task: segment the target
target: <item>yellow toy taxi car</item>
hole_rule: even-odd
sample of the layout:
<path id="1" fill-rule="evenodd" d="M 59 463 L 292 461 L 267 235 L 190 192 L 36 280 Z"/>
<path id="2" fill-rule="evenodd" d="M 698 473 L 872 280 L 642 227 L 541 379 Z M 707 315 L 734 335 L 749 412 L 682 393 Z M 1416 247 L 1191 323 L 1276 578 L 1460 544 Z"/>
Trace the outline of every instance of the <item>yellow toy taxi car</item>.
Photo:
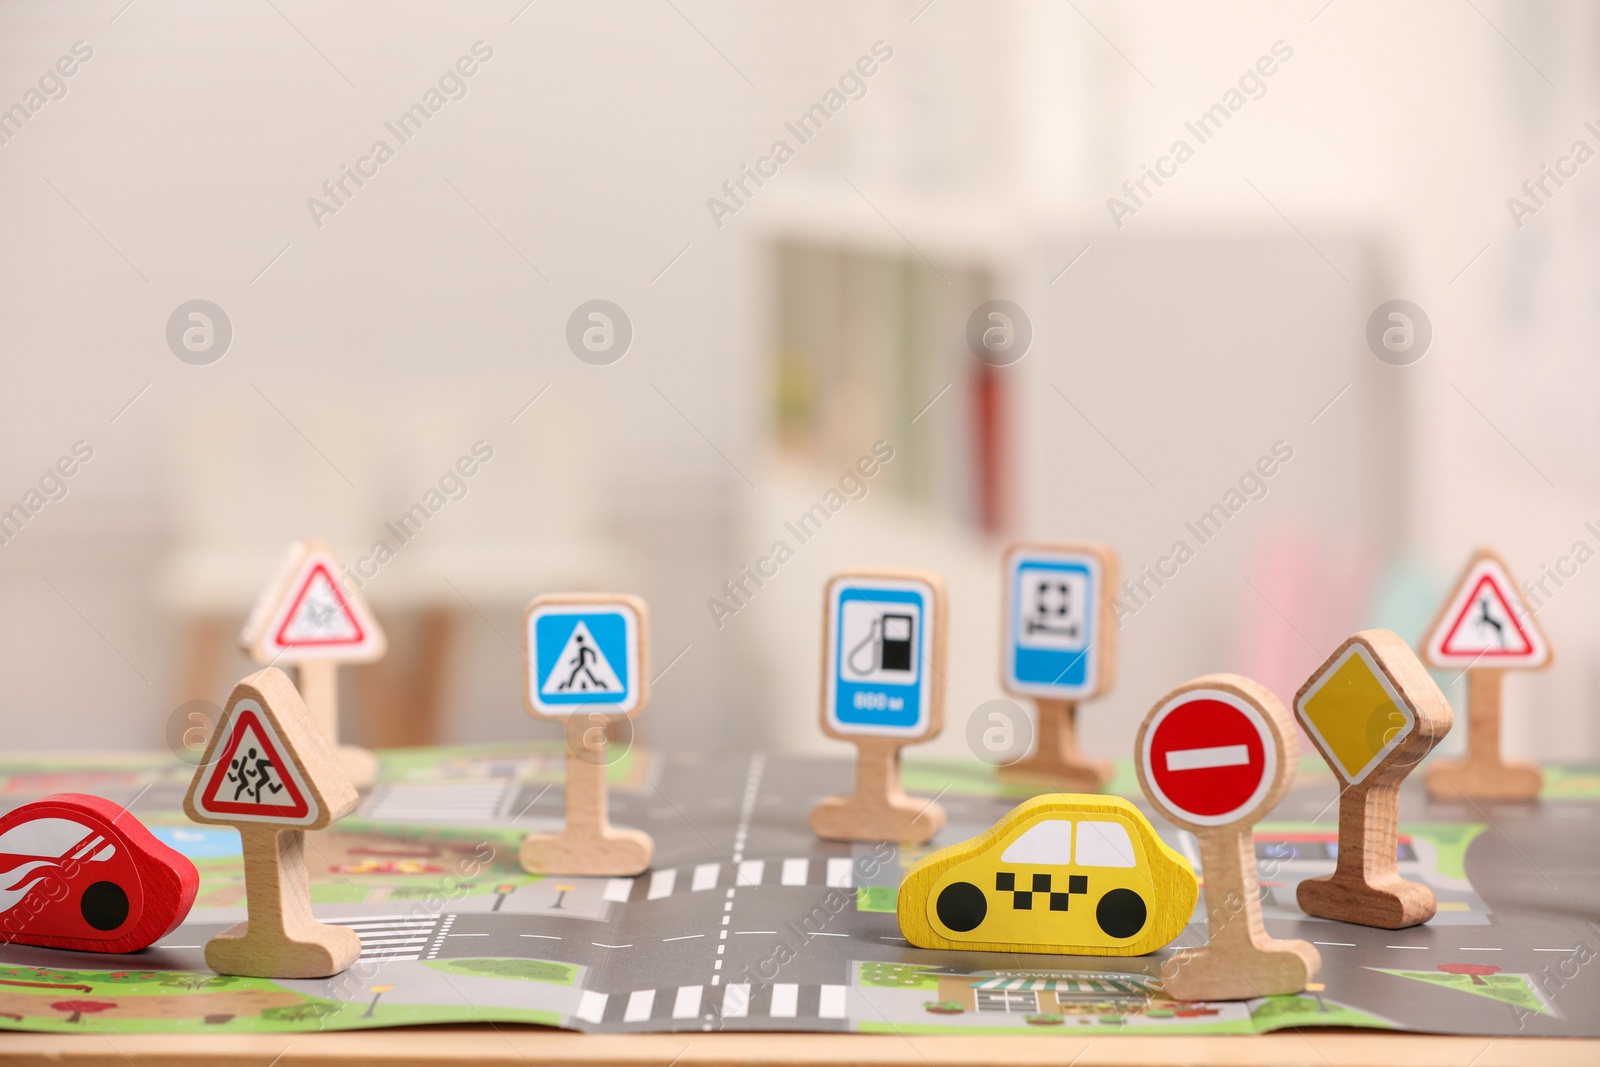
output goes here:
<path id="1" fill-rule="evenodd" d="M 902 933 L 912 945 L 928 948 L 1121 956 L 1148 954 L 1170 943 L 1193 916 L 1199 885 L 1189 862 L 1159 839 L 1146 818 L 1129 802 L 1113 795 L 1047 794 L 1025 801 L 982 835 L 928 855 L 909 870 L 898 892 L 897 913 Z"/>

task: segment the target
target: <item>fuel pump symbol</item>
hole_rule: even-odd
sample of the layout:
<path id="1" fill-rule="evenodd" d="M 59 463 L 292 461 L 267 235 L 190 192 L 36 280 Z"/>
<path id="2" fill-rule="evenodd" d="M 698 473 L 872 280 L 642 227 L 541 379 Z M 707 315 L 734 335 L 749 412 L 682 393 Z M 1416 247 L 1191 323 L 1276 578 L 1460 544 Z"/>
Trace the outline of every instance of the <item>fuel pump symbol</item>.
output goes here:
<path id="1" fill-rule="evenodd" d="M 852 673 L 860 677 L 868 677 L 878 670 L 887 671 L 912 672 L 914 663 L 914 618 L 905 614 L 885 614 L 874 620 L 866 637 L 855 645 L 846 656 L 846 663 Z"/>

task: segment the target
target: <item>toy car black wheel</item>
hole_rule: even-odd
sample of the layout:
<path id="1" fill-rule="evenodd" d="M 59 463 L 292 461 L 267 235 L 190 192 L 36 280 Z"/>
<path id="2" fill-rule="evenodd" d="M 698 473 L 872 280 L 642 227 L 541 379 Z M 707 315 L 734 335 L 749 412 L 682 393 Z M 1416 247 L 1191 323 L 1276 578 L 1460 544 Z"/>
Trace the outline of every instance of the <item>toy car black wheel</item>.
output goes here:
<path id="1" fill-rule="evenodd" d="M 1096 906 L 1096 919 L 1103 932 L 1112 938 L 1124 939 L 1134 936 L 1145 926 L 1147 915 L 1146 904 L 1137 892 L 1124 888 L 1118 888 L 1105 893 Z"/>
<path id="2" fill-rule="evenodd" d="M 987 901 L 981 889 L 969 882 L 954 882 L 941 889 L 936 902 L 936 913 L 941 923 L 950 930 L 963 933 L 971 931 L 982 923 L 987 914 Z"/>
<path id="3" fill-rule="evenodd" d="M 92 884 L 85 889 L 80 900 L 80 911 L 85 921 L 96 930 L 111 931 L 122 925 L 129 915 L 130 902 L 126 892 L 116 882 L 100 881 Z"/>

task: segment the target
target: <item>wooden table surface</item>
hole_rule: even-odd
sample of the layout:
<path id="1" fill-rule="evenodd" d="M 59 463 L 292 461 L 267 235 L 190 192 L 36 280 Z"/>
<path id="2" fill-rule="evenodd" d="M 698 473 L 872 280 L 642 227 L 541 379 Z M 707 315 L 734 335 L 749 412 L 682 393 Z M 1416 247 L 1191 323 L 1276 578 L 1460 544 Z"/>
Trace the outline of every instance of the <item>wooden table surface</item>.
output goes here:
<path id="1" fill-rule="evenodd" d="M 274 1067 L 423 1065 L 637 1067 L 737 1067 L 752 1065 L 854 1064 L 881 1067 L 994 1064 L 1009 1067 L 1135 1067 L 1265 1065 L 1276 1067 L 1593 1067 L 1600 1062 L 1600 1040 L 1448 1037 L 1317 1030 L 1256 1036 L 1187 1036 L 999 1037 L 826 1034 L 691 1034 L 589 1035 L 532 1028 L 530 1027 L 426 1027 L 337 1033 L 229 1035 L 72 1035 L 7 1033 L 0 1037 L 0 1062 L 8 1065 L 73 1065 L 77 1067 L 141 1067 L 158 1064 Z"/>

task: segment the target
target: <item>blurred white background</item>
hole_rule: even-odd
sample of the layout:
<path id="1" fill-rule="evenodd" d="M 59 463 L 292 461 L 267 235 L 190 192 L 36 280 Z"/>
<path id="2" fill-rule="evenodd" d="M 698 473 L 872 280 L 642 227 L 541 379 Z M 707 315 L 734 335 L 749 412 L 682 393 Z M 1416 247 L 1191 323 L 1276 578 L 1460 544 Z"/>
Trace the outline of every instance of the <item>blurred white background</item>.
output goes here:
<path id="1" fill-rule="evenodd" d="M 1508 688 L 1507 750 L 1548 760 L 1596 757 L 1600 643 L 1600 416 L 1596 236 L 1600 147 L 1600 10 L 1581 3 L 1469 0 L 1200 5 L 928 1 L 754 5 L 702 1 L 429 3 L 111 1 L 0 7 L 0 500 L 24 508 L 0 548 L 0 709 L 8 748 L 157 748 L 173 709 L 192 697 L 217 701 L 247 668 L 232 638 L 290 537 L 325 536 L 352 565 L 478 441 L 495 455 L 364 587 L 393 643 L 385 664 L 346 671 L 347 734 L 373 743 L 526 738 L 548 732 L 521 710 L 519 610 L 536 593 L 571 588 L 625 588 L 650 600 L 658 681 L 639 734 L 659 747 L 828 749 L 815 724 L 821 584 L 843 565 L 925 566 L 947 576 L 952 610 L 948 728 L 925 752 L 963 753 L 967 714 L 997 695 L 999 552 L 1014 537 L 1106 540 L 1132 575 L 1158 559 L 1278 441 L 1294 458 L 1122 626 L 1118 687 L 1083 712 L 1086 748 L 1124 755 L 1143 711 L 1173 684 L 1215 669 L 1249 672 L 1287 698 L 1326 652 L 1360 625 L 1389 625 L 1414 641 L 1474 545 L 1496 545 L 1524 580 L 1563 567 L 1537 612 L 1558 657 Z M 989 369 L 967 350 L 967 317 L 989 298 L 1013 300 L 1032 322 L 1032 345 L 1017 364 Z M 1421 361 L 1393 367 L 1368 350 L 1367 318 L 1396 297 L 1424 308 L 1433 338 Z M 590 366 L 568 349 L 568 316 L 594 298 L 621 306 L 634 336 L 619 362 Z M 168 316 L 194 298 L 223 308 L 233 337 L 220 361 L 191 366 L 167 346 Z M 806 545 L 783 530 L 880 440 L 896 457 Z M 781 538 L 796 556 L 719 627 L 707 602 Z M 27 495 L 77 441 L 94 450 L 53 501 Z M 403 140 L 388 127 L 418 103 L 427 120 Z M 1221 103 L 1204 143 L 1189 126 Z M 362 164 L 381 139 L 393 157 Z M 780 139 L 793 157 L 763 164 Z M 1162 163 L 1182 139 L 1193 157 Z"/>

